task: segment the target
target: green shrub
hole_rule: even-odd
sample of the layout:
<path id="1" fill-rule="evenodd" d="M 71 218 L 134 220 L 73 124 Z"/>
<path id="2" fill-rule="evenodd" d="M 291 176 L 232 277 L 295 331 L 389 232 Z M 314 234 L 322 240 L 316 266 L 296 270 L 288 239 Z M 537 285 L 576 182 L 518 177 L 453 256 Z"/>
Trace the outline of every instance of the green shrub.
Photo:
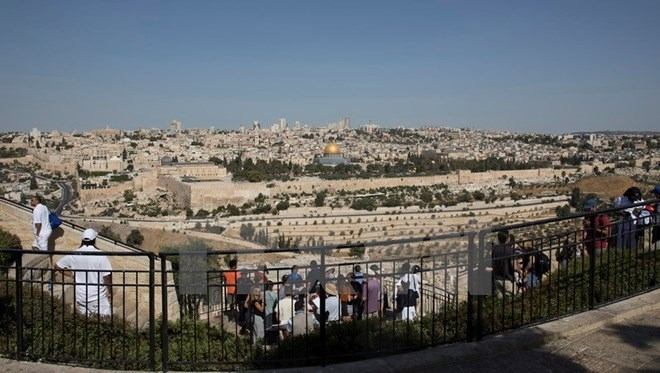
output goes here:
<path id="1" fill-rule="evenodd" d="M 0 249 L 22 249 L 22 244 L 20 238 L 16 235 L 9 232 L 0 227 Z M 0 272 L 6 273 L 8 267 L 14 263 L 18 257 L 18 253 L 0 252 Z"/>

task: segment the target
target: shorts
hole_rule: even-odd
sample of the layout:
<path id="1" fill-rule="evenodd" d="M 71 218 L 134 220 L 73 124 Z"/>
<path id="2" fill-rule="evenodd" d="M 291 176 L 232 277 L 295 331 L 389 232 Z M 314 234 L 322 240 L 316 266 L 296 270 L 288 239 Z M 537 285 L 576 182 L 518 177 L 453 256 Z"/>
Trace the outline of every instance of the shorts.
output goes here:
<path id="1" fill-rule="evenodd" d="M 40 250 L 45 251 L 49 250 L 48 249 L 48 244 L 49 238 L 51 234 L 51 231 L 45 231 L 47 232 L 42 231 L 37 237 L 36 234 L 32 244 L 32 248 L 36 247 Z"/>

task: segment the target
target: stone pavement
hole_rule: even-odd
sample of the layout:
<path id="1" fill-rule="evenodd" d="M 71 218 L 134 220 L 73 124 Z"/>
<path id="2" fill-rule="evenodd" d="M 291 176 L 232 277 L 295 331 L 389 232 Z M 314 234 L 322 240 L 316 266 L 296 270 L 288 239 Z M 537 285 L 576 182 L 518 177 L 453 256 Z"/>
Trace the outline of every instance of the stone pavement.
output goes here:
<path id="1" fill-rule="evenodd" d="M 281 370 L 288 372 L 436 372 L 440 371 L 459 372 L 492 372 L 513 371 L 538 372 L 660 372 L 660 289 L 618 303 L 544 324 L 512 331 L 473 343 L 463 343 L 432 348 L 412 353 L 354 362 L 317 367 Z M 29 372 L 40 373 L 101 371 L 88 369 L 0 359 L 0 369 L 4 372 Z"/>

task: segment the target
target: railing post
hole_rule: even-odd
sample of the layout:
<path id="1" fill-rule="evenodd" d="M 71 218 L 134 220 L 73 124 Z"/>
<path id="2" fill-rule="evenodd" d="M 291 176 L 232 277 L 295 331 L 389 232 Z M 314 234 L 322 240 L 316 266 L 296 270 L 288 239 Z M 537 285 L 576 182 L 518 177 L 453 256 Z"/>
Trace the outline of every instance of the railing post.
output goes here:
<path id="1" fill-rule="evenodd" d="M 596 251 L 596 225 L 597 215 L 593 215 L 588 217 L 590 224 L 589 230 L 591 236 L 587 243 L 587 251 L 589 254 L 589 310 L 593 310 L 595 305 L 595 283 Z"/>
<path id="2" fill-rule="evenodd" d="M 148 256 L 149 262 L 149 339 L 150 337 L 149 346 L 149 354 L 150 368 L 153 372 L 156 368 L 155 355 L 155 254 L 149 252 Z"/>
<path id="3" fill-rule="evenodd" d="M 159 257 L 161 261 L 161 301 L 162 305 L 161 326 L 161 355 L 162 371 L 164 372 L 168 370 L 168 362 L 169 358 L 168 353 L 169 349 L 167 332 L 168 328 L 168 315 L 167 292 L 167 279 L 166 256 L 160 252 Z"/>
<path id="4" fill-rule="evenodd" d="M 321 279 L 320 283 L 321 289 L 319 296 L 320 296 L 320 308 L 319 312 L 320 316 L 320 328 L 321 350 L 321 367 L 325 366 L 326 358 L 326 328 L 327 318 L 325 314 L 326 310 L 326 301 L 325 299 L 326 295 L 325 288 L 326 284 L 325 267 L 325 249 L 323 246 L 321 249 L 320 267 Z"/>
<path id="5" fill-rule="evenodd" d="M 474 307 L 473 305 L 474 297 L 471 290 L 474 286 L 475 277 L 473 271 L 475 245 L 474 244 L 474 234 L 470 234 L 468 238 L 468 252 L 467 275 L 468 288 L 467 301 L 467 321 L 466 325 L 467 329 L 467 338 L 468 342 L 474 341 L 474 324 L 473 320 L 474 316 Z"/>
<path id="6" fill-rule="evenodd" d="M 479 250 L 478 251 L 476 267 L 479 276 L 477 281 L 485 281 L 484 277 L 488 277 L 488 281 L 492 284 L 492 281 L 489 276 L 482 276 L 485 272 L 484 264 L 485 242 L 486 231 L 479 231 L 479 243 L 477 247 L 474 248 Z M 477 297 L 477 324 L 476 326 L 477 330 L 477 334 L 476 336 L 477 340 L 481 340 L 483 336 L 483 306 L 484 296 L 481 291 Z"/>
<path id="7" fill-rule="evenodd" d="M 23 342 L 23 306 L 22 271 L 22 257 L 23 255 L 21 251 L 18 256 L 16 262 L 16 272 L 15 276 L 16 292 L 16 305 L 17 313 L 16 317 L 17 329 L 17 341 L 16 359 L 21 360 L 24 351 Z"/>

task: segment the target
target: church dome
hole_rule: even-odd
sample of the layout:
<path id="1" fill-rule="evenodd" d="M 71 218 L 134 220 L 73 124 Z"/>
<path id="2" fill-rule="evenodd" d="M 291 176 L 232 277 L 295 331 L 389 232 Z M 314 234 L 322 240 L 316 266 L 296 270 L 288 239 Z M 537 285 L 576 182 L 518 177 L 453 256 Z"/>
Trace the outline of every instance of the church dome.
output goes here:
<path id="1" fill-rule="evenodd" d="M 332 143 L 325 145 L 323 152 L 324 155 L 330 155 L 341 154 L 341 152 L 339 146 L 333 143 Z"/>

